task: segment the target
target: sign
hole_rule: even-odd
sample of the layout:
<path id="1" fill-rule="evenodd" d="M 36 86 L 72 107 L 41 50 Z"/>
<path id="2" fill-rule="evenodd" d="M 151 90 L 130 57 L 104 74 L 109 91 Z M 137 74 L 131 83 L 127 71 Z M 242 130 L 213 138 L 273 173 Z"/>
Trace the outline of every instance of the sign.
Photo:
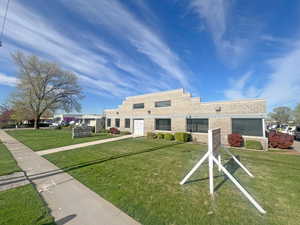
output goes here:
<path id="1" fill-rule="evenodd" d="M 230 173 L 226 168 L 222 165 L 220 152 L 221 142 L 221 128 L 211 129 L 208 132 L 208 150 L 206 153 L 197 163 L 191 170 L 184 178 L 180 183 L 182 185 L 186 183 L 186 182 L 203 163 L 208 159 L 209 173 L 209 187 L 210 193 L 213 197 L 214 191 L 214 173 L 213 169 L 214 163 L 219 167 L 219 172 L 223 172 L 236 186 L 244 195 L 256 208 L 260 213 L 265 214 L 266 212 L 256 201 L 242 186 Z M 229 154 L 233 159 L 250 177 L 254 177 L 246 167 L 227 149 L 225 147 L 224 149 L 228 155 Z"/>
<path id="2" fill-rule="evenodd" d="M 219 155 L 219 151 L 221 146 L 221 129 L 219 128 L 215 129 L 211 129 L 210 128 L 208 137 L 209 139 L 208 141 L 209 149 L 215 156 L 217 156 Z"/>
<path id="3" fill-rule="evenodd" d="M 73 140 L 75 138 L 87 137 L 92 136 L 92 128 L 87 126 L 84 126 L 80 127 L 76 127 L 72 128 L 72 136 Z"/>

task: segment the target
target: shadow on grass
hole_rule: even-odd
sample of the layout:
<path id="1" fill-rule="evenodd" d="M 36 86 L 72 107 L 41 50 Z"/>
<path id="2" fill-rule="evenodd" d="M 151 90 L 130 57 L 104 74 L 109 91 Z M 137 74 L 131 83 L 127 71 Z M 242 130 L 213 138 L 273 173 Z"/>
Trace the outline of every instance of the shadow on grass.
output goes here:
<path id="1" fill-rule="evenodd" d="M 42 225 L 63 225 L 67 223 L 76 217 L 76 214 L 72 214 L 70 215 L 65 217 L 54 222 L 52 222 L 44 224 Z"/>
<path id="2" fill-rule="evenodd" d="M 228 161 L 223 165 L 230 173 L 232 175 L 236 172 L 239 167 L 239 165 L 235 162 L 233 158 L 230 158 L 229 161 Z M 221 188 L 221 186 L 225 184 L 225 183 L 228 179 L 229 178 L 225 175 L 223 174 L 221 175 L 215 175 L 214 178 L 224 177 L 224 178 L 214 189 L 214 191 L 216 191 Z M 186 184 L 190 184 L 202 181 L 207 180 L 210 178 L 208 177 L 204 177 L 206 178 L 202 178 L 191 180 L 186 182 Z M 239 160 L 240 160 L 240 157 L 238 156 L 235 157 Z M 207 165 L 207 162 L 206 164 L 203 165 Z"/>
<path id="3" fill-rule="evenodd" d="M 146 153 L 148 153 L 164 149 L 170 147 L 183 144 L 184 143 L 172 143 L 172 144 L 155 147 L 136 152 L 128 153 L 121 154 L 103 158 L 73 165 L 68 167 L 64 167 L 59 169 L 53 170 L 48 171 L 30 175 L 27 175 L 24 179 L 24 180 L 28 179 L 32 181 L 34 180 L 41 179 L 47 177 L 74 170 L 94 165 L 99 164 L 110 161 L 127 157 L 129 157 Z M 12 184 L 16 182 L 13 180 L 4 183 L 3 181 L 0 185 L 0 186 L 5 185 Z M 22 181 L 19 178 L 18 182 Z M 10 179 L 5 179 L 8 180 Z"/>
<path id="4" fill-rule="evenodd" d="M 240 168 L 238 164 L 235 162 L 233 158 L 230 159 L 230 160 L 223 165 L 228 171 L 232 176 L 233 176 L 236 171 Z M 220 189 L 226 182 L 229 178 L 225 175 L 223 175 L 224 179 L 214 188 L 214 191 L 216 191 Z M 235 157 L 240 161 L 240 157 L 238 156 Z"/>

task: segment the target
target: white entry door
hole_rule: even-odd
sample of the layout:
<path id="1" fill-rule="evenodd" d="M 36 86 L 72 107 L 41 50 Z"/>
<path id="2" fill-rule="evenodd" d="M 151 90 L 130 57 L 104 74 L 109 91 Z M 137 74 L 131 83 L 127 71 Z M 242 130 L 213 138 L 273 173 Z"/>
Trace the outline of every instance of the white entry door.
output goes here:
<path id="1" fill-rule="evenodd" d="M 140 119 L 138 120 L 134 120 L 134 136 L 144 136 L 144 120 Z"/>

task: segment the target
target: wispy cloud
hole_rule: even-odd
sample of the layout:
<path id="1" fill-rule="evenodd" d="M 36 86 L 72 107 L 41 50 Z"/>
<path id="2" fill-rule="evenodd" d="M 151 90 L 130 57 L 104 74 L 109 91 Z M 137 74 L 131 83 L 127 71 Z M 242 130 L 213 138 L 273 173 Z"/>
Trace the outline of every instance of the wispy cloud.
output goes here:
<path id="1" fill-rule="evenodd" d="M 251 72 L 247 72 L 238 79 L 236 79 L 230 78 L 229 83 L 230 83 L 230 87 L 224 91 L 224 96 L 228 99 L 238 99 L 251 98 L 255 98 L 259 96 L 261 91 L 261 90 L 252 85 L 250 81 L 251 77 L 254 74 Z"/>
<path id="2" fill-rule="evenodd" d="M 124 49 L 113 45 L 88 28 L 84 27 L 75 39 L 68 35 L 71 31 L 63 32 L 57 28 L 69 27 L 71 21 L 65 20 L 60 26 L 40 11 L 33 7 L 29 7 L 22 1 L 12 1 L 7 28 L 5 49 L 6 53 L 20 50 L 38 55 L 46 59 L 56 61 L 65 68 L 74 71 L 87 91 L 105 96 L 125 96 L 138 94 L 140 90 L 144 92 L 189 86 L 187 75 L 191 73 L 180 59 L 168 46 L 160 34 L 138 20 L 130 11 L 117 1 L 61 1 L 68 7 L 86 19 L 92 25 L 97 25 L 102 30 L 111 30 L 111 35 L 121 46 L 126 40 L 135 51 L 135 54 L 140 54 L 144 56 L 142 64 L 140 56 L 133 57 Z M 8 70 L 12 64 L 8 53 L 0 61 L 2 69 Z M 143 4 L 136 4 L 153 17 L 155 15 Z M 136 89 L 141 83 L 143 83 L 143 89 Z"/>
<path id="3" fill-rule="evenodd" d="M 228 99 L 255 98 L 262 98 L 267 100 L 270 109 L 276 106 L 285 105 L 289 106 L 293 106 L 300 102 L 299 98 L 300 94 L 300 73 L 299 69 L 300 51 L 300 40 L 294 44 L 292 49 L 286 53 L 274 58 L 267 60 L 265 64 L 269 66 L 270 72 L 264 75 L 265 76 L 264 83 L 261 88 L 257 88 L 252 81 L 251 78 L 255 74 L 252 72 L 248 72 L 239 79 L 230 78 L 229 85 L 230 83 L 230 87 L 224 91 L 224 96 Z"/>
<path id="4" fill-rule="evenodd" d="M 167 77 L 171 77 L 179 82 L 180 85 L 184 87 L 189 87 L 188 76 L 192 73 L 185 68 L 185 67 L 178 55 L 172 51 L 163 39 L 163 37 L 152 28 L 141 22 L 130 11 L 117 1 L 90 1 L 88 2 L 76 0 L 70 4 L 70 1 L 61 1 L 66 4 L 66 6 L 71 8 L 82 15 L 91 22 L 100 26 L 104 26 L 115 35 L 127 39 L 132 46 L 136 48 L 137 51 L 145 56 L 155 64 L 158 68 L 162 70 L 161 74 L 163 74 Z"/>
<path id="5" fill-rule="evenodd" d="M 300 73 L 299 69 L 300 53 L 300 40 L 296 42 L 295 47 L 287 53 L 281 56 L 272 59 L 267 62 L 273 72 L 269 76 L 266 84 L 260 97 L 267 98 L 270 106 L 283 105 L 292 105 L 300 102 Z"/>
<path id="6" fill-rule="evenodd" d="M 13 87 L 16 86 L 16 85 L 18 81 L 18 79 L 14 77 L 8 76 L 4 74 L 0 73 L 0 85 L 5 85 Z"/>
<path id="7" fill-rule="evenodd" d="M 199 17 L 199 27 L 200 25 L 203 32 L 203 23 L 206 28 L 205 30 L 210 32 L 218 54 L 223 62 L 227 65 L 234 67 L 238 66 L 239 63 L 245 59 L 251 50 L 251 46 L 253 46 L 254 42 L 252 38 L 259 29 L 258 25 L 254 18 L 250 19 L 243 17 L 239 12 L 239 17 L 232 20 L 233 5 L 233 1 L 227 0 L 192 0 L 189 6 Z"/>

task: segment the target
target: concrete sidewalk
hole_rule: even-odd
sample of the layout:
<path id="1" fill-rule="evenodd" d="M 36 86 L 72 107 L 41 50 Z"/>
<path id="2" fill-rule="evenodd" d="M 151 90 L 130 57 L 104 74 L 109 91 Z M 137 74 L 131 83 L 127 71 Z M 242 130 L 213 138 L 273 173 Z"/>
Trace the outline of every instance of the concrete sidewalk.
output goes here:
<path id="1" fill-rule="evenodd" d="M 131 138 L 134 136 L 132 135 L 127 135 L 123 136 L 117 137 L 105 139 L 94 141 L 77 144 L 67 146 L 56 148 L 39 151 L 35 152 L 39 155 L 44 155 L 48 154 L 53 153 L 64 151 L 71 150 L 84 147 L 100 144 L 109 142 L 121 140 Z"/>
<path id="2" fill-rule="evenodd" d="M 0 130 L 0 138 L 15 158 L 20 168 L 25 171 L 30 180 L 34 183 L 51 210 L 51 214 L 53 215 L 58 225 L 64 224 L 65 225 L 139 225 L 139 223 L 108 202 L 66 173 L 62 171 L 54 165 L 34 152 L 30 149 L 6 133 L 2 130 Z M 65 219 L 69 218 L 67 222 Z"/>
<path id="3" fill-rule="evenodd" d="M 14 188 L 22 186 L 29 184 L 30 184 L 30 182 L 25 175 L 24 172 L 17 172 L 8 175 L 0 176 L 0 191 L 8 190 Z"/>

